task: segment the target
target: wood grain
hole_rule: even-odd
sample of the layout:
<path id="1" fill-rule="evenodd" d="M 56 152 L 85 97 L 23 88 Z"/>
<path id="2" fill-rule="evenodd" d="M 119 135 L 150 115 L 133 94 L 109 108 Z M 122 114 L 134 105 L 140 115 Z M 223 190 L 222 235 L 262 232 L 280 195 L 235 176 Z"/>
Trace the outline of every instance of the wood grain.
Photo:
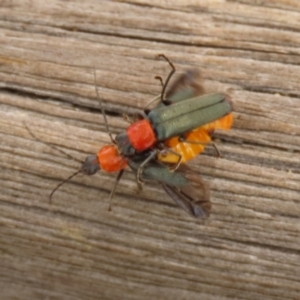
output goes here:
<path id="1" fill-rule="evenodd" d="M 265 299 L 299 299 L 300 255 L 300 162 L 300 20 L 300 2 L 288 0 L 265 1 L 91 1 L 16 1 L 0 1 L 0 148 L 0 175 L 1 179 L 0 212 L 0 283 L 2 299 Z M 160 53 L 167 55 L 176 66 L 178 74 L 191 67 L 201 69 L 207 92 L 227 92 L 234 102 L 234 127 L 230 132 L 217 132 L 217 144 L 222 154 L 222 158 L 215 158 L 211 147 L 189 164 L 210 184 L 213 207 L 211 218 L 205 221 L 195 220 L 176 207 L 158 185 L 150 184 L 139 194 L 132 174 L 128 171 L 117 189 L 112 212 L 108 212 L 108 197 L 116 176 L 102 172 L 92 177 L 78 176 L 58 190 L 51 205 L 48 200 L 51 191 L 59 182 L 78 169 L 80 164 L 45 144 L 50 143 L 81 161 L 109 141 L 95 94 L 93 68 L 97 68 L 97 85 L 108 112 L 109 125 L 113 133 L 121 132 L 128 125 L 121 115 L 142 107 L 161 90 L 154 76 L 167 76 L 170 66 L 155 57 Z M 33 140 L 26 126 L 42 141 Z"/>

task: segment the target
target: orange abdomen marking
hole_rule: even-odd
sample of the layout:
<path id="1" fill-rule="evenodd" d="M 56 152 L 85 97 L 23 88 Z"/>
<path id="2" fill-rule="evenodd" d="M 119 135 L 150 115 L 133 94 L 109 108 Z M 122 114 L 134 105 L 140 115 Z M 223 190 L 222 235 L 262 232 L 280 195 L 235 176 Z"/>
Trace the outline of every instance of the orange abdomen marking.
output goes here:
<path id="1" fill-rule="evenodd" d="M 156 137 L 152 127 L 148 120 L 143 119 L 132 124 L 127 130 L 127 134 L 130 141 L 133 147 L 138 151 L 143 151 L 150 148 L 154 145 L 156 141 Z"/>
<path id="2" fill-rule="evenodd" d="M 182 156 L 182 161 L 180 162 L 185 162 L 193 158 L 204 150 L 206 144 L 210 142 L 212 133 L 217 129 L 221 129 L 226 130 L 230 129 L 233 121 L 233 117 L 231 113 L 213 122 L 211 122 L 192 131 L 187 133 L 185 136 L 187 142 L 183 142 L 179 141 L 177 137 L 172 138 L 165 141 L 165 145 L 173 151 L 176 152 Z M 180 157 L 168 151 L 165 155 L 158 154 L 158 160 L 163 162 L 170 163 L 177 163 Z M 192 141 L 193 143 L 187 143 Z M 200 144 L 192 144 L 194 143 L 198 143 Z"/>
<path id="3" fill-rule="evenodd" d="M 112 172 L 119 171 L 123 169 L 127 166 L 127 159 L 121 156 L 118 151 L 116 147 L 113 145 L 107 145 L 100 149 L 97 154 L 98 160 L 100 165 L 102 169 L 108 172 Z"/>

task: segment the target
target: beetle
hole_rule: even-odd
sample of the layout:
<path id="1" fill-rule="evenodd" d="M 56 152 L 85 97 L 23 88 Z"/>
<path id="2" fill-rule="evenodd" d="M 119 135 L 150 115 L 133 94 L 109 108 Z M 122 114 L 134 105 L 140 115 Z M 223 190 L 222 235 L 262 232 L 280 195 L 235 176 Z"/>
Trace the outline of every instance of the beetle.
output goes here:
<path id="1" fill-rule="evenodd" d="M 164 98 L 166 87 L 170 79 L 175 72 L 175 66 L 163 55 L 159 56 L 164 57 L 172 68 L 163 87 L 161 95 L 161 100 L 164 105 L 155 108 L 149 111 L 144 111 L 140 112 L 142 119 L 136 121 L 129 126 L 125 132 L 118 134 L 114 139 L 109 130 L 104 109 L 101 102 L 101 109 L 104 117 L 106 128 L 109 133 L 112 143 L 111 145 L 106 145 L 98 151 L 97 156 L 100 165 L 102 169 L 108 172 L 122 171 L 127 165 L 128 157 L 132 157 L 141 152 L 151 149 L 152 153 L 144 163 L 140 164 L 140 168 L 137 174 L 137 180 L 141 182 L 140 175 L 143 167 L 158 155 L 163 149 L 164 156 L 167 151 L 178 158 L 174 170 L 181 164 L 182 155 L 172 148 L 164 147 L 162 142 L 177 136 L 181 137 L 188 132 L 203 125 L 219 119 L 231 113 L 232 109 L 231 101 L 227 95 L 220 93 L 198 96 L 190 98 L 185 93 L 184 98 L 180 93 L 180 101 L 172 100 L 172 105 L 166 105 L 170 101 Z M 98 92 L 97 86 L 95 85 L 96 94 L 98 99 L 100 99 Z M 165 161 L 161 154 L 158 159 Z M 95 83 L 96 81 L 96 72 L 94 69 Z M 173 97 L 178 97 L 176 92 Z"/>
<path id="2" fill-rule="evenodd" d="M 181 90 L 173 93 L 171 106 L 168 101 L 164 96 L 167 84 L 175 71 L 173 64 L 163 55 L 160 55 L 168 61 L 172 68 L 163 87 L 161 98 L 163 104 L 149 111 L 141 112 L 142 119 L 131 124 L 125 132 L 118 134 L 114 139 L 110 133 L 106 117 L 106 113 L 100 100 L 100 102 L 106 128 L 112 142 L 112 145 L 106 145 L 99 150 L 96 155 L 88 156 L 79 170 L 57 185 L 50 195 L 50 203 L 56 190 L 63 184 L 79 173 L 90 175 L 95 174 L 98 170 L 102 169 L 108 172 L 112 172 L 119 171 L 115 185 L 111 192 L 110 199 L 111 200 L 117 185 L 130 159 L 136 157 L 145 152 L 147 153 L 145 161 L 139 163 L 139 167 L 136 172 L 137 181 L 141 184 L 141 175 L 147 164 L 156 159 L 158 154 L 166 151 L 163 142 L 173 137 L 180 136 L 198 127 L 218 119 L 229 114 L 232 110 L 232 106 L 229 98 L 224 94 L 218 93 L 191 98 L 186 94 L 182 97 Z M 169 151 L 177 156 L 177 161 L 173 167 L 173 171 L 180 165 L 181 155 L 170 149 Z M 98 100 L 100 99 L 97 87 L 95 83 L 95 89 Z M 96 72 L 94 68 L 94 78 L 96 83 Z M 179 101 L 174 101 L 175 97 L 178 97 Z"/>
<path id="3" fill-rule="evenodd" d="M 183 134 L 184 135 L 171 138 L 164 141 L 165 146 L 172 151 L 162 153 L 158 153 L 157 159 L 166 163 L 176 163 L 178 160 L 178 154 L 181 155 L 181 163 L 185 162 L 193 158 L 204 150 L 205 146 L 206 145 L 211 142 L 211 137 L 216 129 L 227 130 L 231 128 L 233 121 L 233 117 L 232 113 L 228 113 L 228 114 L 214 121 L 208 123 Z M 160 107 L 163 105 L 170 105 L 174 103 L 205 94 L 205 91 L 202 82 L 202 77 L 198 69 L 190 69 L 177 78 L 177 79 L 168 90 L 166 94 L 166 100 L 160 103 L 156 106 Z M 219 157 L 221 155 L 215 145 L 214 145 Z M 202 97 L 198 97 L 198 101 L 201 101 Z M 177 154 L 173 155 L 175 151 Z"/>
<path id="4" fill-rule="evenodd" d="M 189 214 L 197 218 L 207 218 L 209 217 L 212 205 L 210 201 L 210 191 L 207 185 L 200 176 L 193 171 L 184 164 L 181 164 L 175 172 L 171 172 L 167 166 L 160 164 L 157 160 L 153 160 L 143 168 L 141 176 L 143 181 L 155 181 L 162 185 L 162 187 L 165 191 L 173 200 L 176 204 Z M 50 201 L 55 191 L 62 185 L 78 174 L 80 173 L 91 176 L 97 173 L 100 169 L 99 163 L 96 155 L 89 155 L 82 164 L 81 168 L 59 184 L 50 194 Z M 150 151 L 147 151 L 128 159 L 128 165 L 134 173 L 138 172 L 140 166 L 147 157 L 147 156 L 151 155 Z M 109 210 L 111 210 L 111 202 L 116 188 L 121 176 L 119 175 L 111 192 L 109 206 Z M 49 145 L 53 148 L 58 150 L 55 146 Z"/>

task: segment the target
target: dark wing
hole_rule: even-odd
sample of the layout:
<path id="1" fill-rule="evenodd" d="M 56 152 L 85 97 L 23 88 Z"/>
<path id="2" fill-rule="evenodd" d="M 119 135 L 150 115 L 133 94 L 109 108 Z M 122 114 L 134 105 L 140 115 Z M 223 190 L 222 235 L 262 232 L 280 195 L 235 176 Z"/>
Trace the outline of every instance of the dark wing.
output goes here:
<path id="1" fill-rule="evenodd" d="M 195 172 L 184 164 L 181 164 L 176 171 L 172 172 L 169 170 L 168 165 L 163 165 L 156 161 L 152 161 L 144 166 L 141 176 L 143 180 L 151 180 L 160 183 L 166 192 L 174 201 L 178 205 L 188 213 L 193 216 L 199 218 L 205 218 L 209 217 L 211 209 L 210 195 L 210 191 L 208 186 L 202 179 L 200 175 L 195 173 Z M 136 156 L 128 160 L 128 164 L 134 173 L 138 172 L 140 166 L 147 156 L 148 151 L 144 153 Z"/>
<path id="2" fill-rule="evenodd" d="M 210 199 L 210 192 L 209 188 L 205 182 L 203 181 L 201 177 L 185 165 L 181 164 L 176 172 L 179 172 L 180 174 L 185 176 L 189 183 L 187 185 L 179 186 L 172 185 L 164 183 L 162 185 L 167 194 L 183 209 L 188 213 L 193 216 L 197 218 L 208 218 L 210 214 L 212 206 Z"/>
<path id="3" fill-rule="evenodd" d="M 176 79 L 168 89 L 166 94 L 166 98 L 169 99 L 173 97 L 174 95 L 179 93 L 182 91 L 187 90 L 191 90 L 192 94 L 188 96 L 190 97 L 194 97 L 205 94 L 205 90 L 203 86 L 203 79 L 199 70 L 197 69 L 191 69 L 186 71 Z M 177 100 L 175 97 L 174 102 L 180 101 L 185 99 L 181 99 Z"/>

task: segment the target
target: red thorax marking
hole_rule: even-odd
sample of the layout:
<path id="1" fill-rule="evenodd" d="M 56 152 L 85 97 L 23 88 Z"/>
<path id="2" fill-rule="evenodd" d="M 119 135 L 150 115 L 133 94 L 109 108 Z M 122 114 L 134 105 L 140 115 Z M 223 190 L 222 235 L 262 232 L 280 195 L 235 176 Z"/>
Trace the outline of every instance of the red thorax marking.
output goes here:
<path id="1" fill-rule="evenodd" d="M 106 146 L 105 146 L 99 150 L 97 155 L 99 163 L 102 169 L 108 172 L 112 172 L 119 171 L 123 169 L 127 166 L 127 159 L 121 156 L 117 149 L 115 145 L 108 145 Z"/>
<path id="2" fill-rule="evenodd" d="M 130 141 L 133 147 L 138 151 L 143 151 L 150 148 L 155 144 L 156 140 L 155 134 L 151 125 L 147 120 L 143 119 L 132 124 L 127 130 L 127 134 Z"/>

